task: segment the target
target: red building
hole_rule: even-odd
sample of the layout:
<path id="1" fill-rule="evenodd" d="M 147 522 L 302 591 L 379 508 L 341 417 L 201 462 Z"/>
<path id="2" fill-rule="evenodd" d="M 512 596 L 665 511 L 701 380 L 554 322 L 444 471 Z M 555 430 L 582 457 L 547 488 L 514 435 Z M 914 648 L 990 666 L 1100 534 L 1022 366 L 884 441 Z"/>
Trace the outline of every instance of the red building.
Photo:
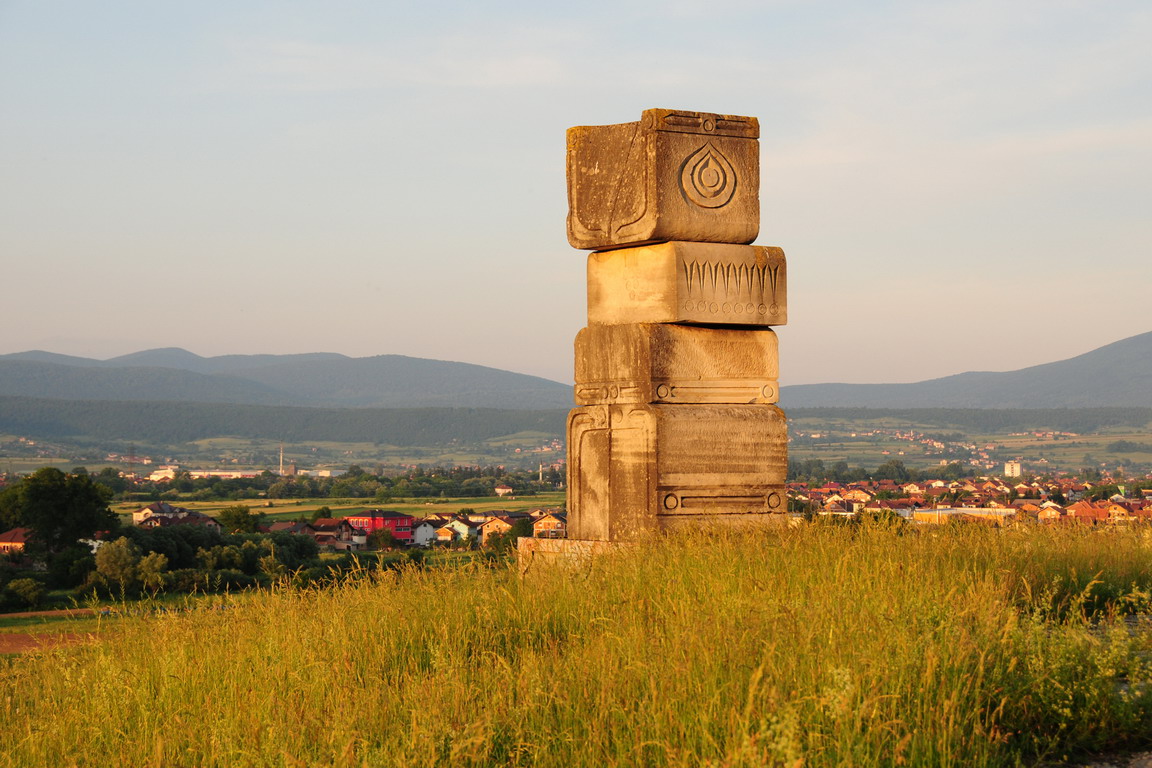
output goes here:
<path id="1" fill-rule="evenodd" d="M 405 544 L 411 543 L 413 538 L 412 526 L 414 521 L 413 516 L 391 511 L 377 510 L 368 510 L 361 513 L 348 515 L 345 519 L 353 526 L 370 534 L 376 530 L 385 529 L 389 530 L 396 541 Z"/>

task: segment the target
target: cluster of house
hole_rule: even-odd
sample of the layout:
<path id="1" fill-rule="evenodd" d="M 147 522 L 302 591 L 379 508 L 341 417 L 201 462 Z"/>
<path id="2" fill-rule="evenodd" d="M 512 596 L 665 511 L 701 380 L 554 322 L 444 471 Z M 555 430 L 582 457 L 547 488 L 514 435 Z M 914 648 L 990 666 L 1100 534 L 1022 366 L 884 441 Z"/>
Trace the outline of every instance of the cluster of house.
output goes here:
<path id="1" fill-rule="evenodd" d="M 432 514 L 422 518 L 389 510 L 368 510 L 339 518 L 320 518 L 310 522 L 294 521 L 274 522 L 264 528 L 267 532 L 285 532 L 312 537 L 322 549 L 337 551 L 354 551 L 367 548 L 370 535 L 378 531 L 387 531 L 396 544 L 428 547 L 433 544 L 451 544 L 472 540 L 482 545 L 487 544 L 493 535 L 506 533 L 520 520 L 531 520 L 533 536 L 543 538 L 566 538 L 566 513 L 557 509 L 536 508 L 525 512 L 494 511 L 462 515 Z M 158 502 L 133 512 L 133 524 L 143 527 L 156 527 L 172 525 L 204 525 L 220 529 L 220 523 L 214 518 L 197 511 Z"/>
<path id="2" fill-rule="evenodd" d="M 194 525 L 207 527 L 219 531 L 222 526 L 215 518 L 198 511 L 172 505 L 166 502 L 155 502 L 132 513 L 132 522 L 136 526 L 148 529 L 178 525 Z"/>
<path id="3" fill-rule="evenodd" d="M 285 532 L 312 537 L 322 549 L 330 551 L 356 551 L 366 549 L 373 533 L 386 530 L 397 545 L 427 547 L 436 544 L 457 544 L 474 542 L 484 547 L 496 535 L 506 534 L 520 521 L 530 521 L 533 538 L 567 538 L 567 514 L 559 508 L 536 508 L 524 512 L 495 511 L 464 514 L 431 514 L 421 518 L 398 512 L 383 510 L 369 510 L 339 518 L 320 518 L 311 522 L 293 521 L 275 522 L 261 528 L 265 532 Z M 146 528 L 192 525 L 221 530 L 221 525 L 216 518 L 198 511 L 172 505 L 166 502 L 155 502 L 132 513 L 133 525 Z M 30 532 L 23 527 L 0 533 L 0 555 L 23 553 Z M 92 541 L 92 545 L 97 548 L 100 542 Z"/>
<path id="4" fill-rule="evenodd" d="M 353 551 L 367 547 L 370 535 L 378 531 L 387 531 L 398 545 L 427 547 L 436 544 L 457 544 L 474 542 L 482 546 L 489 544 L 493 536 L 506 534 L 521 520 L 530 522 L 533 536 L 539 538 L 566 538 L 567 514 L 557 509 L 538 508 L 525 512 L 494 511 L 462 515 L 434 514 L 421 518 L 393 511 L 369 510 L 339 518 L 320 518 L 312 522 L 276 522 L 267 527 L 271 531 L 280 531 L 313 537 L 322 548 L 335 551 Z"/>
<path id="5" fill-rule="evenodd" d="M 846 483 L 829 482 L 812 487 L 805 483 L 789 483 L 788 492 L 794 508 L 805 508 L 818 515 L 849 518 L 864 514 L 892 514 L 919 523 L 942 523 L 960 519 L 995 524 L 1024 521 L 1048 523 L 1117 524 L 1152 521 L 1152 490 L 1139 490 L 1126 497 L 1123 488 L 1108 499 L 1087 500 L 1095 485 L 1069 478 L 1008 484 L 995 477 L 955 481 L 898 482 L 889 480 Z"/>
<path id="6" fill-rule="evenodd" d="M 903 483 L 891 480 L 863 481 L 848 483 L 826 482 L 818 486 L 797 482 L 787 484 L 792 509 L 805 509 L 817 515 L 848 518 L 870 514 L 893 514 L 912 521 L 926 524 L 965 520 L 995 524 L 1024 521 L 1097 525 L 1152 522 L 1152 489 L 1141 489 L 1125 496 L 1125 489 L 1107 499 L 1088 500 L 1096 484 L 1069 478 L 1009 484 L 996 477 L 949 481 L 940 480 Z M 520 521 L 529 521 L 535 538 L 567 538 L 567 513 L 557 508 L 538 508 L 522 512 L 496 511 L 461 514 L 431 514 L 421 518 L 395 511 L 369 510 L 339 518 L 322 518 L 309 522 L 276 522 L 264 527 L 267 532 L 281 531 L 312 537 L 323 550 L 354 551 L 367 548 L 373 533 L 386 530 L 397 545 L 427 547 L 435 544 L 490 543 L 493 536 L 506 534 Z M 201 512 L 158 501 L 132 513 L 133 524 L 146 528 L 193 525 L 221 530 L 217 519 Z M 0 532 L 0 555 L 22 554 L 30 532 L 22 527 Z"/>

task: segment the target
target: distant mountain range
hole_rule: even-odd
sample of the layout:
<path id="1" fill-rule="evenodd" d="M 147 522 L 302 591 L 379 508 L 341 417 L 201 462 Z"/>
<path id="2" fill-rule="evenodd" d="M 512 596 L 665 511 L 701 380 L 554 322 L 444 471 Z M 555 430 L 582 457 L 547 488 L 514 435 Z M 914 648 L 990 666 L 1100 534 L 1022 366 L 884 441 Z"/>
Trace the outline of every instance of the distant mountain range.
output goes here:
<path id="1" fill-rule="evenodd" d="M 781 404 L 785 409 L 816 407 L 1023 409 L 1127 407 L 1152 407 L 1152 331 L 1116 342 L 1070 359 L 1007 372 L 968 372 L 942 378 L 907 384 L 818 384 L 781 387 Z"/>
<path id="2" fill-rule="evenodd" d="M 542 378 L 476 365 L 393 355 L 357 358 L 331 353 L 284 355 L 232 355 L 204 358 L 182 349 L 166 348 L 139 352 L 103 361 L 39 351 L 0 355 L 0 395 L 66 400 L 212 403 L 339 408 L 429 408 L 566 409 L 572 405 L 572 387 Z"/>
<path id="3" fill-rule="evenodd" d="M 475 408 L 533 410 L 572 408 L 572 387 L 558 382 L 483 366 L 394 355 L 356 358 L 330 353 L 202 357 L 182 349 L 166 348 L 139 352 L 103 361 L 39 351 L 0 355 L 0 396 L 79 401 L 132 401 L 341 408 Z M 1152 407 L 1152 335 L 1150 331 L 1073 358 L 1008 372 L 971 372 L 910 384 L 823 384 L 784 386 L 781 391 L 781 405 L 786 408 L 825 407 L 1009 409 Z"/>

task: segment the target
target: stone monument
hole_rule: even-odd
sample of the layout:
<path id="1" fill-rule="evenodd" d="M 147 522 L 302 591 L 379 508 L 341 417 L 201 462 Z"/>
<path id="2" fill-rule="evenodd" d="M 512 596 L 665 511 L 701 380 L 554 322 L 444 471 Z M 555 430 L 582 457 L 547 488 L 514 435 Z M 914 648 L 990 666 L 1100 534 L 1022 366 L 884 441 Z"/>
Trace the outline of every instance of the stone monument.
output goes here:
<path id="1" fill-rule="evenodd" d="M 773 326 L 786 324 L 786 261 L 780 248 L 751 245 L 759 231 L 759 130 L 756 118 L 652 108 L 636 123 L 571 128 L 567 134 L 568 236 L 573 247 L 592 251 L 588 258 L 588 322 L 575 341 L 575 407 L 567 424 L 569 544 L 634 541 L 652 533 L 696 527 L 775 524 L 786 510 L 786 415 L 778 407 L 778 346 Z"/>

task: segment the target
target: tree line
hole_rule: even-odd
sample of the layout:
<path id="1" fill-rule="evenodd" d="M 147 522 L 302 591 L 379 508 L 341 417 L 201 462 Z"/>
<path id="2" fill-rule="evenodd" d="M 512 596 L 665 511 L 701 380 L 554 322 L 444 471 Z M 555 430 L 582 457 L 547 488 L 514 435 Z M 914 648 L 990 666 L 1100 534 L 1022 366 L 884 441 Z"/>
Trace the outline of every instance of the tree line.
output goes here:
<path id="1" fill-rule="evenodd" d="M 552 436 L 564 435 L 565 410 L 508 410 L 485 408 L 427 408 L 405 409 L 362 408 L 322 408 L 175 402 L 54 400 L 0 395 L 0 432 L 49 438 L 101 437 L 161 444 L 175 444 L 222 436 L 297 442 L 353 442 L 392 445 L 403 447 L 446 445 L 455 442 L 472 444 L 519 432 L 536 431 Z"/>
<path id="2" fill-rule="evenodd" d="M 9 563 L 0 563 L 0 610 L 37 606 L 48 589 L 71 589 L 76 598 L 126 596 L 161 592 L 208 593 L 266 586 L 280 579 L 299 584 L 338 578 L 348 572 L 367 573 L 390 562 L 386 557 L 350 555 L 321 562 L 317 544 L 312 538 L 280 532 L 256 532 L 261 515 L 237 504 L 219 514 L 225 531 L 193 524 L 150 529 L 121 524 L 109 506 L 114 492 L 85 472 L 64 473 L 54 468 L 44 468 L 0 491 L 0 529 L 27 528 L 31 533 L 23 556 L 43 565 L 43 571 L 21 572 L 12 556 Z"/>
<path id="3" fill-rule="evenodd" d="M 786 411 L 790 419 L 839 419 L 855 423 L 875 419 L 899 419 L 911 426 L 933 425 L 940 428 L 992 434 L 1017 431 L 1049 430 L 1080 433 L 1092 433 L 1107 427 L 1120 427 L 1143 428 L 1152 422 L 1152 409 L 1135 407 L 1036 409 L 977 409 L 921 408 L 899 409 L 831 407 L 827 408 L 791 408 Z"/>
<path id="4" fill-rule="evenodd" d="M 353 463 L 347 471 L 337 477 L 281 476 L 267 470 L 253 477 L 231 478 L 194 477 L 186 470 L 177 471 L 171 480 L 135 480 L 124 477 L 114 468 L 105 468 L 92 475 L 93 479 L 119 497 L 145 502 L 182 499 L 197 501 L 273 499 L 360 498 L 382 503 L 402 498 L 456 497 L 496 497 L 496 485 L 511 486 L 515 495 L 523 496 L 554 490 L 564 482 L 564 471 L 553 468 L 545 469 L 542 476 L 536 471 L 509 469 L 497 466 L 473 467 L 419 467 L 399 473 L 390 473 L 381 468 L 371 471 Z M 77 467 L 71 472 L 78 475 L 89 475 L 87 468 Z"/>

